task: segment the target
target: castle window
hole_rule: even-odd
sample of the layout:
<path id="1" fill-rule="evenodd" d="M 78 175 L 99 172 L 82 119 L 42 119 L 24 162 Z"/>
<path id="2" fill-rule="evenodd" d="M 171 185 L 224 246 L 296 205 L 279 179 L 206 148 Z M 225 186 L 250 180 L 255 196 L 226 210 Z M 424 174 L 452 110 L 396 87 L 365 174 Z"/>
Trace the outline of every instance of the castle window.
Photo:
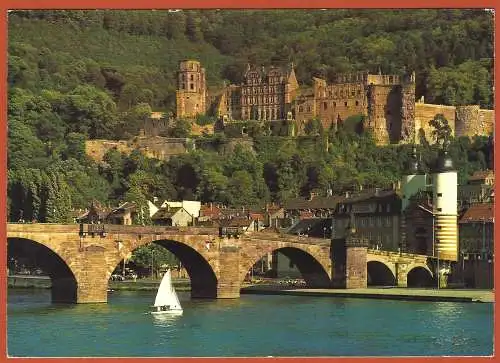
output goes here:
<path id="1" fill-rule="evenodd" d="M 359 106 L 359 101 L 355 101 L 355 105 L 358 106 Z"/>
<path id="2" fill-rule="evenodd" d="M 336 102 L 333 102 L 333 107 L 336 107 Z"/>
<path id="3" fill-rule="evenodd" d="M 299 106 L 299 112 L 303 112 L 303 106 Z"/>
<path id="4" fill-rule="evenodd" d="M 191 75 L 190 78 L 191 81 L 195 80 L 194 79 L 194 75 Z"/>
<path id="5" fill-rule="evenodd" d="M 194 85 L 192 84 L 190 84 L 190 89 L 193 90 L 194 90 Z"/>
<path id="6" fill-rule="evenodd" d="M 442 211 L 442 208 L 437 208 L 437 211 L 440 212 Z"/>
<path id="7" fill-rule="evenodd" d="M 348 101 L 344 102 L 344 106 L 347 107 L 348 107 L 348 102 L 346 102 Z"/>
<path id="8" fill-rule="evenodd" d="M 438 198 L 439 197 L 442 197 L 442 193 L 437 193 Z"/>
<path id="9" fill-rule="evenodd" d="M 324 110 L 328 109 L 327 108 L 327 102 L 324 102 L 323 105 Z"/>

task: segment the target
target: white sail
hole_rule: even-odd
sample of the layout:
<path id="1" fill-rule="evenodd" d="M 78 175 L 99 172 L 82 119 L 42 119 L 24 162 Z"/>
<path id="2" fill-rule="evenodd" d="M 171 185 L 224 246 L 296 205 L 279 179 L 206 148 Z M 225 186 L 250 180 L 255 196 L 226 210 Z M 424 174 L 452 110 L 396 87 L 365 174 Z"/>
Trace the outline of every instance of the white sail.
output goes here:
<path id="1" fill-rule="evenodd" d="M 155 299 L 154 306 L 155 307 L 167 306 L 169 310 L 182 310 L 178 297 L 172 284 L 171 278 L 171 274 L 170 270 L 167 270 L 161 282 Z"/>

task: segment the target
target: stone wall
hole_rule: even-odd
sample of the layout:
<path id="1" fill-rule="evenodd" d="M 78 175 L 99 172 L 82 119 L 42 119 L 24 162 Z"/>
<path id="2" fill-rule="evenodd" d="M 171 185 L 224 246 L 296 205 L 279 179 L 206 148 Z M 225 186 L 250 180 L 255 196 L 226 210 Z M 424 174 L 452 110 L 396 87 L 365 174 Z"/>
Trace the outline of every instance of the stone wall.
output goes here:
<path id="1" fill-rule="evenodd" d="M 137 137 L 132 140 L 127 141 L 121 140 L 116 141 L 112 140 L 87 140 L 85 146 L 86 150 L 86 154 L 96 162 L 102 162 L 105 154 L 110 150 L 115 149 L 128 155 L 134 150 L 138 150 L 148 157 L 163 160 L 167 160 L 169 157 L 186 153 L 190 147 L 190 139 L 180 138 L 168 138 L 156 136 L 157 137 Z"/>
<path id="2" fill-rule="evenodd" d="M 432 143 L 435 141 L 432 135 L 433 127 L 428 124 L 437 114 L 443 114 L 448 121 L 452 130 L 453 135 L 455 131 L 455 106 L 438 105 L 421 103 L 415 103 L 415 142 L 420 144 L 419 135 L 421 128 L 424 132 L 427 140 Z"/>
<path id="3" fill-rule="evenodd" d="M 476 135 L 488 135 L 493 133 L 494 123 L 494 110 L 481 110 L 477 104 L 472 106 L 456 106 L 456 137 L 465 136 L 472 137 Z"/>

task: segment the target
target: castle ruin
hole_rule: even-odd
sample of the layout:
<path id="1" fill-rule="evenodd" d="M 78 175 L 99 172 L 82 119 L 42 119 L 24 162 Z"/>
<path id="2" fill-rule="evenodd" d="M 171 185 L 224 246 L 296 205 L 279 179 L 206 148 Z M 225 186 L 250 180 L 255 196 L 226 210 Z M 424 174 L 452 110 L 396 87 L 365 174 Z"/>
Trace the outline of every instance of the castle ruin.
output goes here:
<path id="1" fill-rule="evenodd" d="M 428 123 L 438 114 L 443 114 L 448 121 L 455 137 L 481 135 L 489 135 L 493 132 L 494 122 L 494 111 L 481 109 L 478 105 L 462 106 L 451 106 L 428 104 L 415 100 L 415 72 L 397 75 L 372 74 L 365 72 L 338 74 L 331 83 L 321 78 L 314 77 L 312 88 L 299 88 L 292 62 L 287 69 L 272 66 L 268 68 L 248 65 L 241 85 L 226 85 L 216 96 L 212 95 L 215 102 L 215 116 L 227 122 L 235 120 L 282 121 L 292 112 L 299 132 L 309 120 L 320 119 L 325 130 L 331 127 L 337 128 L 341 122 L 352 116 L 365 116 L 363 128 L 372 131 L 377 144 L 381 145 L 403 143 L 419 143 L 422 131 L 428 141 L 433 142 L 432 128 Z M 206 112 L 208 100 L 205 81 L 205 70 L 198 61 L 187 60 L 180 63 L 178 74 L 177 107 L 177 118 L 193 118 Z"/>

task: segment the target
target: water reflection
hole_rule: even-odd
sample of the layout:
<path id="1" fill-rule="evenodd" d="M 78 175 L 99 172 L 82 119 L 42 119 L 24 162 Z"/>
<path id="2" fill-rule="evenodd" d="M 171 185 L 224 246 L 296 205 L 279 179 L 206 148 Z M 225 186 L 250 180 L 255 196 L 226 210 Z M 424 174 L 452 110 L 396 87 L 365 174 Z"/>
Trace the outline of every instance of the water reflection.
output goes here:
<path id="1" fill-rule="evenodd" d="M 148 314 L 152 317 L 153 323 L 155 326 L 164 327 L 170 327 L 175 326 L 182 317 L 181 315 L 167 314 Z"/>

